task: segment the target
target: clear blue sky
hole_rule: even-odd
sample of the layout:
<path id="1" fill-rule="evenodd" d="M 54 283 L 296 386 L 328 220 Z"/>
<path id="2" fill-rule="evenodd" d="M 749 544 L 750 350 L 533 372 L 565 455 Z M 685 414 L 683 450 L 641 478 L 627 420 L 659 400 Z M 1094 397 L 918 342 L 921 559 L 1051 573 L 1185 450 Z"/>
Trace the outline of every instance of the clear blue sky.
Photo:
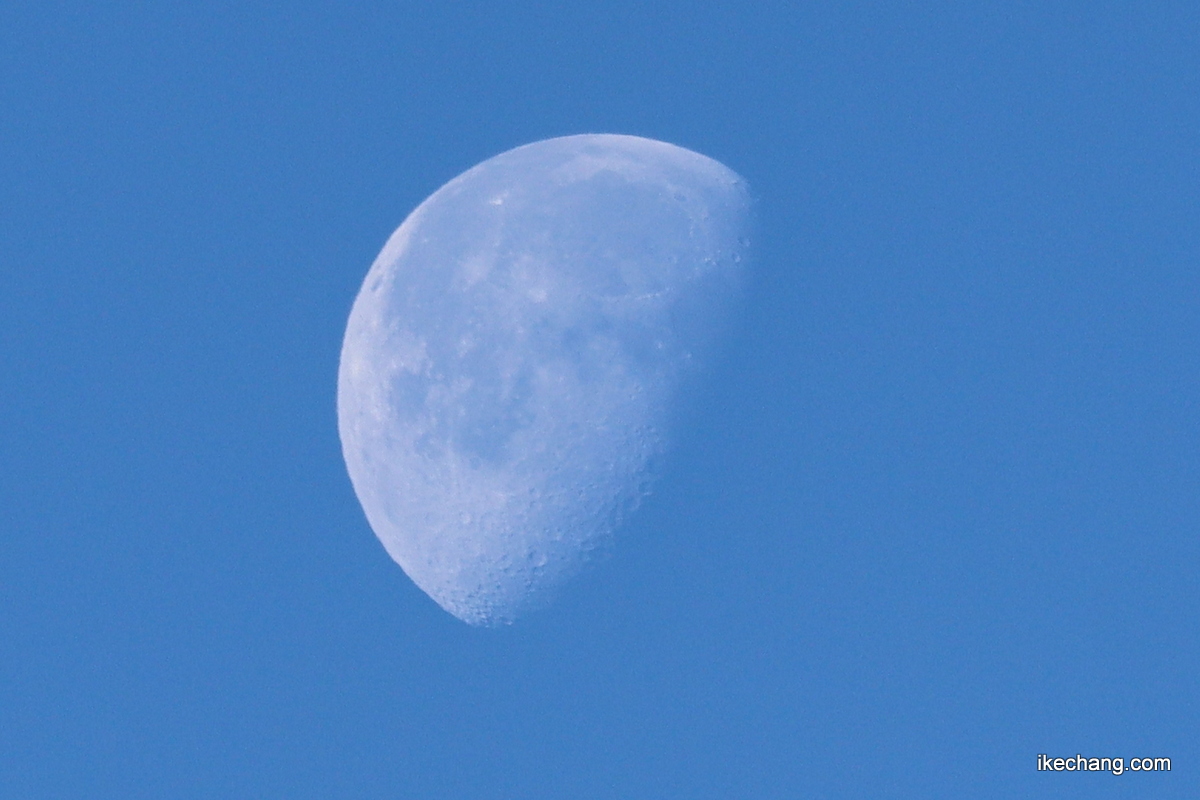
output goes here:
<path id="1" fill-rule="evenodd" d="M 1194 3 L 325 3 L 85 4 L 17 1 L 0 7 L 0 797 L 23 798 L 1053 798 L 1200 797 L 1200 418 L 1200 13 Z M 508 630 L 473 630 L 439 609 L 388 558 L 364 521 L 341 460 L 334 409 L 337 357 L 349 307 L 372 258 L 407 213 L 446 180 L 487 157 L 529 141 L 578 132 L 620 132 L 667 140 L 716 158 L 747 177 L 759 200 L 759 251 L 747 322 L 694 431 L 609 560 L 576 582 L 556 606 Z M 1036 754 L 1173 758 L 1170 774 L 1037 773 Z"/>

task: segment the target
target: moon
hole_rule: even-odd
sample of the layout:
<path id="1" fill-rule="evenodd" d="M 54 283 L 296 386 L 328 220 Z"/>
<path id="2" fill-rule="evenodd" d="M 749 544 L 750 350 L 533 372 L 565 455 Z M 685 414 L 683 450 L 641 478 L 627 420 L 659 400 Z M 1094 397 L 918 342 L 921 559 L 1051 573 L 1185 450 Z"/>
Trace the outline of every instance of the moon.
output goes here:
<path id="1" fill-rule="evenodd" d="M 729 325 L 748 258 L 751 200 L 745 180 L 719 162 L 678 146 L 635 136 L 590 134 L 544 140 L 502 153 L 455 177 L 423 202 L 394 232 L 370 268 L 350 313 L 340 358 L 337 395 L 338 428 L 348 472 L 369 524 L 387 551 L 414 582 L 445 610 L 472 626 L 505 625 L 547 601 L 599 551 L 607 550 L 616 530 L 649 492 L 686 408 Z"/>

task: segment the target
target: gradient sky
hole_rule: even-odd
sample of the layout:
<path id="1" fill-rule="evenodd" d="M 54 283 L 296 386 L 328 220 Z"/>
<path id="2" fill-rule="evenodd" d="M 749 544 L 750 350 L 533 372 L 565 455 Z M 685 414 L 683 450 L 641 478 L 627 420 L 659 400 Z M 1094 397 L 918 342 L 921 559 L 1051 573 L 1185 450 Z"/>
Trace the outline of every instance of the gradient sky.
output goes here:
<path id="1" fill-rule="evenodd" d="M 1194 3 L 496 3 L 85 4 L 14 1 L 0 7 L 0 796 L 19 798 L 1097 798 L 1200 797 L 1200 585 L 1200 15 Z M 716 158 L 747 178 L 759 199 L 758 257 L 745 326 L 655 495 L 625 529 L 613 556 L 576 582 L 555 606 L 506 630 L 473 630 L 439 609 L 390 561 L 366 524 L 341 461 L 334 410 L 338 350 L 352 299 L 384 239 L 425 196 L 470 165 L 524 142 L 579 132 L 620 132 L 662 139 Z M 1170 774 L 1037 773 L 1037 754 L 1172 758 Z"/>

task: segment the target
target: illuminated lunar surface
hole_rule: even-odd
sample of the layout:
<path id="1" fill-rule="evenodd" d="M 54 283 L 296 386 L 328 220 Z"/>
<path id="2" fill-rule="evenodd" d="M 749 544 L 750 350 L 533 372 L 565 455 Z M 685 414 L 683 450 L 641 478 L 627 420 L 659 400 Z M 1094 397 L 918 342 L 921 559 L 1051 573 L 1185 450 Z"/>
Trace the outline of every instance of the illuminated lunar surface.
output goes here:
<path id="1" fill-rule="evenodd" d="M 347 469 L 369 523 L 387 551 L 419 587 L 450 613 L 473 625 L 500 625 L 545 602 L 601 548 L 649 490 L 686 398 L 722 334 L 746 258 L 749 195 L 743 179 L 716 161 L 670 144 L 626 135 L 579 135 L 537 142 L 493 157 L 447 183 L 418 207 L 392 235 L 366 276 L 348 321 L 338 375 L 338 424 Z"/>

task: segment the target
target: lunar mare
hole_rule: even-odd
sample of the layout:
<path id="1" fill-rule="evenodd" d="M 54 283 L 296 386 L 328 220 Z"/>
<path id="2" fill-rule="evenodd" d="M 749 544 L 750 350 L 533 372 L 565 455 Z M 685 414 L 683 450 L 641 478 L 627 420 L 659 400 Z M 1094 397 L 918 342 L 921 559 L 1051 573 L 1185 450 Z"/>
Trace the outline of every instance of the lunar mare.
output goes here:
<path id="1" fill-rule="evenodd" d="M 738 292 L 746 255 L 750 202 L 745 181 L 720 163 L 675 145 L 631 136 L 579 135 L 541 141 L 500 154 L 453 179 L 423 202 L 392 235 L 366 275 L 347 324 L 338 374 L 338 426 L 348 471 L 369 523 L 387 551 L 419 587 L 450 613 L 475 626 L 507 623 L 544 602 L 600 548 L 649 490 L 687 394 L 711 356 Z"/>

